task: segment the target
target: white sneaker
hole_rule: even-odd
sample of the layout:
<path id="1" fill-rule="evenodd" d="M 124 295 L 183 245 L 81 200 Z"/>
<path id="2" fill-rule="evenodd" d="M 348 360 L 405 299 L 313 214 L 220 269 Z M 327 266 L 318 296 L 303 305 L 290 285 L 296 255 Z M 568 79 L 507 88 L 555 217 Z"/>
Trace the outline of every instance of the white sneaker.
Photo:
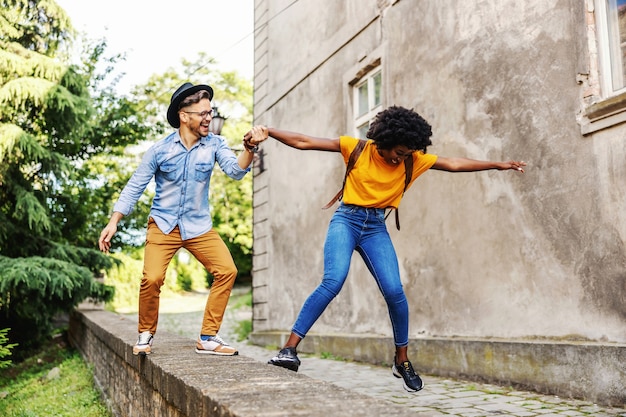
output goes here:
<path id="1" fill-rule="evenodd" d="M 136 344 L 133 348 L 133 355 L 142 355 L 144 356 L 152 353 L 151 348 L 153 341 L 153 336 L 149 331 L 145 331 L 140 333 Z"/>
<path id="2" fill-rule="evenodd" d="M 198 338 L 195 351 L 199 354 L 208 354 L 230 356 L 234 355 L 238 355 L 238 351 L 232 347 L 217 335 L 209 336 L 208 340 L 203 340 Z"/>

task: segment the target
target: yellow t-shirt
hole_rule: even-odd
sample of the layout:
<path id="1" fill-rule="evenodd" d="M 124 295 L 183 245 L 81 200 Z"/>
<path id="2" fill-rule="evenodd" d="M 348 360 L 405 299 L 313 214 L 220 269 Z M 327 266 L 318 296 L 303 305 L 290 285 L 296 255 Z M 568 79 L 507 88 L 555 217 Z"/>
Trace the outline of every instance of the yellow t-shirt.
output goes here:
<path id="1" fill-rule="evenodd" d="M 373 140 L 368 140 L 354 167 L 349 174 L 345 186 L 342 201 L 346 204 L 350 204 L 365 207 L 381 208 L 398 207 L 403 195 L 405 180 L 405 163 L 394 166 L 387 164 L 379 154 Z M 417 177 L 432 167 L 438 156 L 417 151 L 412 154 L 413 160 L 413 172 L 409 188 Z M 347 136 L 340 136 L 340 146 L 344 161 L 347 165 L 350 154 L 355 147 L 359 139 Z"/>

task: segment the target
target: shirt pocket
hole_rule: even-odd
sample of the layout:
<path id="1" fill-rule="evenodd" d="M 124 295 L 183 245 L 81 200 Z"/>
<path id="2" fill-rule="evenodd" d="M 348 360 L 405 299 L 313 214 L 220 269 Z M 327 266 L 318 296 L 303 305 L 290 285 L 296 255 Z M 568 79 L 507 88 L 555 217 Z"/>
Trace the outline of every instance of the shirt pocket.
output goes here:
<path id="1" fill-rule="evenodd" d="M 212 168 L 212 164 L 208 163 L 196 163 L 194 177 L 196 181 L 201 182 L 207 182 L 211 174 Z"/>
<path id="2" fill-rule="evenodd" d="M 175 181 L 176 179 L 176 164 L 162 164 L 159 168 L 165 180 L 171 181 Z"/>

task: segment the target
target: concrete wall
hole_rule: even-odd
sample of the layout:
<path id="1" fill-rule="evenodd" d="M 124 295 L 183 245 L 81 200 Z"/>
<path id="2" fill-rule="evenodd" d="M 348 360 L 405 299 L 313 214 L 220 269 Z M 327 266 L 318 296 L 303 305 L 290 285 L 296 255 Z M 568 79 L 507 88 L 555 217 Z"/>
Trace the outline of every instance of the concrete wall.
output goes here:
<path id="1" fill-rule="evenodd" d="M 389 225 L 399 258 L 402 279 L 411 310 L 410 336 L 413 341 L 462 337 L 488 341 L 491 337 L 513 341 L 596 342 L 610 346 L 626 343 L 626 149 L 623 123 L 585 135 L 589 107 L 598 100 L 599 88 L 593 34 L 593 0 L 495 0 L 491 1 L 415 0 L 299 0 L 255 0 L 255 122 L 327 138 L 352 133 L 350 84 L 367 65 L 380 61 L 383 74 L 383 106 L 400 105 L 415 109 L 433 125 L 432 154 L 494 160 L 522 159 L 528 162 L 526 175 L 496 171 L 454 174 L 432 171 L 417 180 L 400 205 L 401 232 Z M 297 151 L 271 140 L 262 145 L 262 159 L 256 162 L 254 185 L 254 334 L 289 331 L 305 298 L 319 283 L 322 272 L 322 247 L 332 210 L 320 210 L 339 188 L 345 167 L 339 154 Z M 312 329 L 312 335 L 392 335 L 384 300 L 360 258 L 356 255 L 345 288 Z M 626 371 L 620 366 L 615 382 L 624 386 Z M 388 361 L 394 356 L 389 344 Z"/>
<path id="2" fill-rule="evenodd" d="M 623 406 L 626 402 L 624 379 L 626 372 L 626 345 L 591 342 L 561 342 L 550 340 L 537 341 L 521 340 L 419 337 L 413 340 L 409 347 L 409 355 L 415 368 L 424 375 L 432 375 L 484 382 L 567 398 L 578 398 L 609 406 Z M 318 355 L 330 352 L 337 357 L 346 358 L 360 362 L 391 366 L 389 351 L 394 339 L 374 335 L 314 334 L 306 337 L 299 347 L 300 352 L 314 353 Z M 253 333 L 251 341 L 259 345 L 272 345 L 285 343 L 287 335 L 283 332 L 266 332 Z"/>

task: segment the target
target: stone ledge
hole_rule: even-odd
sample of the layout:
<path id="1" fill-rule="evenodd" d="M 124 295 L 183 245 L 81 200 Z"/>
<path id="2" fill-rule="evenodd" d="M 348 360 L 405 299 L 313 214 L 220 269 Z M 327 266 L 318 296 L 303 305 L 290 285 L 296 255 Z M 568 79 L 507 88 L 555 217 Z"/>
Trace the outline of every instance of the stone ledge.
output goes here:
<path id="1" fill-rule="evenodd" d="M 624 344 L 577 341 L 543 340 L 517 340 L 421 337 L 409 340 L 409 356 L 418 373 L 449 377 L 518 388 L 546 394 L 589 401 L 606 406 L 623 406 L 626 402 L 626 348 Z M 326 335 L 309 333 L 298 347 L 299 352 L 317 354 L 329 351 L 335 356 L 351 360 L 379 365 L 389 365 L 393 359 L 393 339 L 388 337 L 348 334 Z M 288 332 L 266 331 L 252 333 L 249 338 L 252 343 L 262 346 L 282 346 L 288 337 Z"/>
<path id="2" fill-rule="evenodd" d="M 331 415 L 352 416 L 401 416 L 407 414 L 404 408 L 387 403 L 293 372 L 261 363 L 245 356 L 225 357 L 195 354 L 193 340 L 159 331 L 153 354 L 146 357 L 132 356 L 132 346 L 137 336 L 136 323 L 116 314 L 98 309 L 90 310 L 85 308 L 74 311 L 70 317 L 69 340 L 93 367 L 96 380 L 115 415 L 124 417 L 128 416 L 207 417 L 211 416 L 230 417 L 298 416 L 327 417 Z"/>

